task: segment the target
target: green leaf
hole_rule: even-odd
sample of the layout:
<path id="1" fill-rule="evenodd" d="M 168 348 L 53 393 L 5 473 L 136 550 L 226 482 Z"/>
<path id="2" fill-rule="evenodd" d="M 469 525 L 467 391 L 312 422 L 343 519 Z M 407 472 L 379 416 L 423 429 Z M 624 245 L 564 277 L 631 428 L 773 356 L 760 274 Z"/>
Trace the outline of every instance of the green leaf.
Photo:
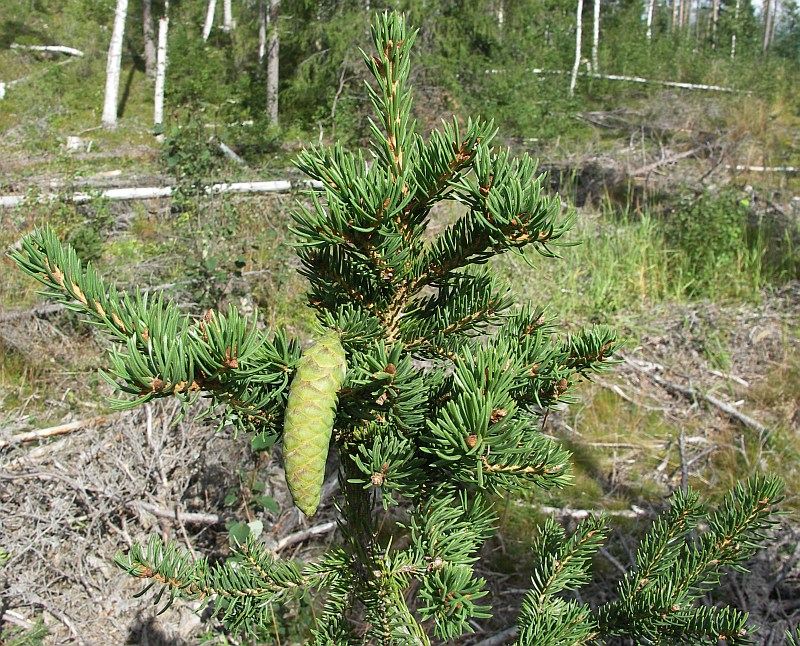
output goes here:
<path id="1" fill-rule="evenodd" d="M 253 498 L 254 502 L 262 507 L 266 510 L 271 512 L 275 514 L 279 513 L 280 507 L 275 499 L 269 496 L 261 495 Z"/>
<path id="2" fill-rule="evenodd" d="M 228 529 L 230 542 L 233 547 L 245 544 L 251 532 L 251 528 L 245 522 L 235 522 Z"/>
<path id="3" fill-rule="evenodd" d="M 268 450 L 274 445 L 277 439 L 276 435 L 265 432 L 261 432 L 253 436 L 251 440 L 251 447 L 254 452 L 260 452 Z"/>

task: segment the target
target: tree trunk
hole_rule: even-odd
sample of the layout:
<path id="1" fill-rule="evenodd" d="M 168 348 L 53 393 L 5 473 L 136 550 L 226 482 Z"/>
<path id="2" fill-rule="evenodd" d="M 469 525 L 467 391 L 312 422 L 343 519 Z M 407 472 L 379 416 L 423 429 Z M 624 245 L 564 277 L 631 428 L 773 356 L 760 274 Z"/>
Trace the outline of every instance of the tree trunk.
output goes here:
<path id="1" fill-rule="evenodd" d="M 712 9 L 712 23 L 711 30 L 712 48 L 716 49 L 717 45 L 717 31 L 719 15 L 719 7 L 720 5 L 719 0 L 713 0 Z"/>
<path id="2" fill-rule="evenodd" d="M 583 4 L 583 0 L 578 0 L 576 15 L 576 29 L 575 52 L 575 57 L 570 82 L 569 92 L 570 96 L 574 96 L 578 73 L 581 60 L 582 19 Z"/>
<path id="3" fill-rule="evenodd" d="M 498 0 L 497 5 L 496 11 L 496 15 L 498 27 L 502 30 L 505 20 L 505 0 Z"/>
<path id="4" fill-rule="evenodd" d="M 592 68 L 595 73 L 599 72 L 599 49 L 600 27 L 600 0 L 594 0 L 593 25 L 592 59 Z"/>
<path id="5" fill-rule="evenodd" d="M 230 32 L 235 26 L 232 14 L 231 0 L 223 0 L 223 31 Z"/>
<path id="6" fill-rule="evenodd" d="M 280 0 L 269 0 L 269 10 L 267 16 L 268 37 L 267 42 L 267 82 L 266 95 L 267 111 L 270 123 L 274 125 L 278 125 L 278 93 L 279 71 L 279 44 L 278 23 Z"/>
<path id="7" fill-rule="evenodd" d="M 144 43 L 144 57 L 145 69 L 147 77 L 152 79 L 155 75 L 156 61 L 156 50 L 153 21 L 152 16 L 152 0 L 141 0 L 142 10 L 143 35 Z"/>
<path id="8" fill-rule="evenodd" d="M 115 17 L 107 61 L 105 94 L 102 118 L 103 125 L 108 128 L 115 128 L 117 120 L 117 104 L 120 76 L 122 49 L 126 16 L 127 12 L 128 0 L 117 0 L 115 12 Z"/>
<path id="9" fill-rule="evenodd" d="M 165 15 L 160 18 L 159 22 L 158 39 L 157 62 L 157 70 L 155 84 L 154 111 L 154 123 L 157 127 L 163 124 L 164 98 L 165 83 L 168 51 L 167 50 L 169 18 L 167 13 L 168 9 L 168 4 L 165 8 Z"/>
<path id="10" fill-rule="evenodd" d="M 773 4 L 770 19 L 770 32 L 769 43 L 771 44 L 774 39 L 777 21 L 776 18 L 779 14 L 780 0 L 773 0 Z"/>
<path id="11" fill-rule="evenodd" d="M 764 33 L 762 52 L 766 52 L 769 46 L 770 28 L 770 21 L 772 17 L 772 10 L 771 6 L 772 4 L 771 0 L 764 0 L 763 7 Z"/>
<path id="12" fill-rule="evenodd" d="M 207 41 L 213 26 L 214 19 L 215 15 L 216 5 L 216 0 L 210 0 L 208 1 L 206 17 L 203 30 L 203 40 Z"/>
<path id="13" fill-rule="evenodd" d="M 654 10 L 655 0 L 648 0 L 647 9 L 647 13 L 646 18 L 647 26 L 646 37 L 649 42 L 652 38 L 652 30 Z"/>
<path id="14" fill-rule="evenodd" d="M 739 16 L 740 6 L 741 0 L 736 0 L 734 20 L 733 31 L 731 38 L 731 53 L 730 55 L 732 60 L 735 59 L 736 51 L 736 46 L 737 32 L 739 25 Z"/>
<path id="15" fill-rule="evenodd" d="M 678 14 L 679 0 L 672 0 L 672 14 L 670 27 L 673 32 L 678 26 Z"/>
<path id="16" fill-rule="evenodd" d="M 258 57 L 259 63 L 263 62 L 264 57 L 266 53 L 267 35 L 267 13 L 265 0 L 259 0 L 258 10 L 259 12 L 259 42 Z"/>

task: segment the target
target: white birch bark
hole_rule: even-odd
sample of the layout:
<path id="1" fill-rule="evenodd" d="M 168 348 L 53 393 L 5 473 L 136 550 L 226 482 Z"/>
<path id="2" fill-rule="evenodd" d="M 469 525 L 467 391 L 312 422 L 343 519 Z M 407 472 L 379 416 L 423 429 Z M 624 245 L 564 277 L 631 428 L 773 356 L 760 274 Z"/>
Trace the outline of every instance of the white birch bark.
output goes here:
<path id="1" fill-rule="evenodd" d="M 720 5 L 719 0 L 713 0 L 712 9 L 712 26 L 711 30 L 712 34 L 711 36 L 712 40 L 712 47 L 716 50 L 717 42 L 717 32 L 719 16 L 719 7 Z"/>
<path id="2" fill-rule="evenodd" d="M 79 204 L 93 201 L 99 197 L 112 201 L 136 200 L 166 198 L 172 196 L 175 187 L 169 186 L 150 187 L 116 188 L 104 189 L 97 192 L 79 192 L 66 196 L 62 193 L 44 193 L 32 198 L 28 195 L 0 195 L 0 208 L 12 208 L 28 202 L 40 203 L 53 202 L 61 200 Z M 212 184 L 204 187 L 205 194 L 210 195 L 226 194 L 283 193 L 300 190 L 315 189 L 322 189 L 323 185 L 320 181 L 306 180 L 295 181 L 287 180 L 262 181 Z"/>
<path id="3" fill-rule="evenodd" d="M 65 54 L 71 56 L 80 57 L 84 57 L 84 52 L 75 48 L 61 45 L 24 45 L 13 43 L 8 48 L 15 50 L 23 50 Z"/>
<path id="4" fill-rule="evenodd" d="M 678 14 L 679 0 L 672 0 L 672 13 L 670 27 L 671 31 L 674 31 L 677 26 Z"/>
<path id="5" fill-rule="evenodd" d="M 207 41 L 213 26 L 216 8 L 216 0 L 209 0 L 208 2 L 206 16 L 202 35 L 204 41 Z"/>
<path id="6" fill-rule="evenodd" d="M 739 20 L 739 16 L 740 6 L 741 0 L 736 0 L 734 22 L 733 28 L 733 32 L 731 38 L 731 54 L 730 52 L 731 59 L 735 59 L 736 51 L 736 43 L 738 26 Z"/>
<path id="7" fill-rule="evenodd" d="M 156 57 L 156 49 L 153 20 L 152 15 L 152 0 L 141 0 L 144 48 L 144 59 L 146 75 L 151 79 L 155 77 Z"/>
<path id="8" fill-rule="evenodd" d="M 108 128 L 115 128 L 117 120 L 117 104 L 120 76 L 121 61 L 125 22 L 127 13 L 128 0 L 117 0 L 115 11 L 115 17 L 107 60 L 106 81 L 102 121 L 103 125 Z"/>
<path id="9" fill-rule="evenodd" d="M 592 57 L 592 72 L 599 72 L 599 49 L 600 27 L 600 0 L 594 0 L 593 25 Z"/>
<path id="10" fill-rule="evenodd" d="M 505 0 L 498 0 L 497 4 L 496 15 L 497 19 L 498 27 L 502 30 L 505 20 Z"/>
<path id="11" fill-rule="evenodd" d="M 648 41 L 652 41 L 652 30 L 654 10 L 655 0 L 648 0 L 647 8 L 646 21 L 647 28 L 646 33 L 646 37 Z"/>
<path id="12" fill-rule="evenodd" d="M 169 18 L 166 13 L 167 9 L 165 6 L 165 15 L 160 18 L 159 23 L 158 38 L 157 65 L 155 85 L 154 108 L 154 124 L 157 126 L 163 124 L 165 80 L 168 58 L 168 49 L 167 51 L 168 37 Z"/>
<path id="13" fill-rule="evenodd" d="M 258 10 L 259 12 L 259 41 L 258 58 L 259 62 L 263 62 L 264 57 L 266 53 L 267 35 L 267 14 L 265 0 L 259 0 Z"/>
<path id="14" fill-rule="evenodd" d="M 576 24 L 575 57 L 570 82 L 569 92 L 570 96 L 574 96 L 577 79 L 581 58 L 582 23 L 583 0 L 578 0 L 577 4 L 576 19 Z"/>
<path id="15" fill-rule="evenodd" d="M 232 12 L 231 0 L 223 0 L 223 31 L 229 32 L 235 27 L 233 19 Z"/>
<path id="16" fill-rule="evenodd" d="M 279 59 L 279 46 L 278 21 L 280 0 L 269 0 L 269 10 L 267 16 L 268 37 L 267 42 L 267 74 L 266 105 L 270 124 L 277 125 L 279 120 L 278 105 Z"/>

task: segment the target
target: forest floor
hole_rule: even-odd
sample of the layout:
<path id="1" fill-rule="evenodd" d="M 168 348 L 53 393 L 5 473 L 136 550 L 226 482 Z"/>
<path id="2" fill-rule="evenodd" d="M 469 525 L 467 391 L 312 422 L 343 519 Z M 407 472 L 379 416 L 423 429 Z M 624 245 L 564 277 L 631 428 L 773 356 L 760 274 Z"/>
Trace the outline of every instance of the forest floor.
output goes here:
<path id="1" fill-rule="evenodd" d="M 4 639 L 43 618 L 49 632 L 46 643 L 221 643 L 197 603 L 178 602 L 158 617 L 150 596 L 132 597 L 142 587 L 113 565 L 113 555 L 154 533 L 177 540 L 194 554 L 223 558 L 229 538 L 226 522 L 260 519 L 275 550 L 298 560 L 311 558 L 336 540 L 331 501 L 336 482 L 328 482 L 328 503 L 313 521 L 305 520 L 289 502 L 278 455 L 255 457 L 245 440 L 188 417 L 173 424 L 178 409 L 164 402 L 126 413 L 107 415 L 104 399 L 110 392 L 94 373 L 107 342 L 68 312 L 42 309 L 33 284 L 8 266 L 0 282 L 0 400 L 0 515 L 3 527 L 1 548 L 10 556 L 0 571 Z M 749 610 L 763 644 L 782 644 L 783 630 L 800 622 L 800 443 L 800 281 L 788 280 L 740 298 L 635 300 L 604 314 L 558 289 L 540 296 L 557 304 L 571 327 L 593 319 L 618 327 L 627 341 L 622 362 L 612 371 L 581 387 L 577 404 L 549 416 L 543 429 L 567 445 L 575 457 L 575 486 L 558 493 L 496 500 L 502 523 L 499 538 L 488 545 L 481 567 L 493 594 L 495 618 L 475 626 L 477 635 L 460 643 L 472 644 L 511 625 L 528 578 L 530 537 L 544 514 L 556 513 L 568 526 L 588 510 L 608 512 L 616 531 L 597 561 L 591 593 L 598 602 L 611 594 L 620 569 L 631 563 L 634 543 L 671 492 L 689 483 L 713 501 L 732 485 L 758 469 L 777 473 L 787 480 L 786 514 L 769 547 L 751 563 L 751 573 L 731 575 L 709 603 L 723 601 Z M 304 288 L 288 245 L 284 197 L 216 198 L 197 210 L 170 211 L 164 203 L 95 203 L 83 206 L 43 205 L 12 211 L 0 242 L 6 248 L 33 225 L 46 220 L 65 232 L 85 231 L 78 241 L 120 285 L 159 286 L 181 303 L 221 304 L 227 301 L 259 309 L 267 325 L 286 324 L 293 333 L 308 338 L 310 317 L 299 316 Z M 306 600 L 278 609 L 268 639 L 277 644 L 301 643 L 316 606 Z M 506 260 L 498 269 L 509 274 L 520 299 L 540 290 L 541 268 Z M 24 432 L 76 422 L 75 428 L 45 440 L 19 441 Z M 568 249 L 559 271 L 572 272 Z M 616 225 L 594 221 L 612 236 Z M 275 506 L 258 505 L 261 495 L 275 500 Z M 232 261 L 243 258 L 245 271 L 235 270 Z M 88 221 L 97 239 L 85 233 Z"/>
<path id="2" fill-rule="evenodd" d="M 617 568 L 629 565 L 634 537 L 646 528 L 667 494 L 687 482 L 713 496 L 756 469 L 780 473 L 788 480 L 788 511 L 768 548 L 755 559 L 749 574 L 729 576 L 715 601 L 723 600 L 749 610 L 765 644 L 781 644 L 783 630 L 800 620 L 800 541 L 797 432 L 800 427 L 800 281 L 765 295 L 760 305 L 719 306 L 710 303 L 669 307 L 640 319 L 641 334 L 617 370 L 581 389 L 580 402 L 568 411 L 550 416 L 544 428 L 571 448 L 576 458 L 576 486 L 559 496 L 535 496 L 497 500 L 501 516 L 501 536 L 487 547 L 481 573 L 494 591 L 496 618 L 475 628 L 485 636 L 510 624 L 527 581 L 528 543 L 535 524 L 545 514 L 554 512 L 569 525 L 587 509 L 609 512 L 617 530 L 597 564 L 593 593 L 600 599 L 613 593 L 609 581 L 618 577 Z M 113 565 L 113 555 L 154 533 L 179 541 L 194 554 L 223 557 L 228 539 L 225 520 L 261 520 L 276 551 L 300 560 L 312 557 L 336 539 L 330 498 L 321 513 L 309 522 L 291 505 L 277 456 L 254 458 L 246 440 L 188 419 L 172 424 L 178 408 L 173 403 L 158 403 L 127 413 L 82 418 L 90 422 L 45 442 L 17 442 L 3 451 L 0 466 L 3 549 L 11 555 L 3 570 L 4 623 L 26 627 L 43 616 L 50 632 L 48 643 L 196 643 L 208 629 L 196 604 L 179 602 L 159 617 L 150 597 L 134 598 L 141 586 Z M 288 605 L 276 615 L 274 643 L 296 643 L 314 608 Z M 704 328 L 723 325 L 732 336 L 728 371 L 718 371 L 701 349 Z M 13 322 L 16 331 L 45 344 L 63 344 L 57 317 Z M 25 418 L 25 405 L 4 411 L 7 429 Z M 259 507 L 252 502 L 255 490 L 276 500 L 277 512 Z M 732 407 L 732 414 L 705 399 L 709 396 Z M 765 427 L 763 432 L 742 422 L 749 417 Z M 47 405 L 63 409 L 63 398 Z M 694 393 L 676 392 L 674 385 Z M 13 439 L 6 429 L 3 440 Z"/>

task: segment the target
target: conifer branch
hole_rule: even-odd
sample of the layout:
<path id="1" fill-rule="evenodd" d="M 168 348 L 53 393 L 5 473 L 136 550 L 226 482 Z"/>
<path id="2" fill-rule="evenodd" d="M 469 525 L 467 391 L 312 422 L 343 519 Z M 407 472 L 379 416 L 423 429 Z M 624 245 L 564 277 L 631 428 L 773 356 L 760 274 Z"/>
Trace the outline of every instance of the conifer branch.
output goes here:
<path id="1" fill-rule="evenodd" d="M 410 52 L 415 36 L 398 13 L 386 13 L 373 22 L 374 55 L 364 55 L 375 84 L 366 87 L 376 114 L 370 128 L 372 160 L 339 146 L 311 148 L 300 155 L 296 165 L 324 188 L 296 210 L 292 227 L 310 301 L 331 351 L 300 354 L 300 344 L 279 331 L 267 334 L 233 308 L 195 320 L 158 295 L 119 293 L 48 229 L 32 232 L 12 256 L 21 268 L 45 286 L 45 296 L 77 312 L 112 338 L 107 379 L 128 398 L 116 405 L 126 408 L 158 397 L 175 396 L 186 404 L 204 393 L 224 411 L 221 419 L 272 441 L 288 428 L 283 448 L 316 446 L 313 457 L 292 457 L 290 477 L 317 469 L 303 483 L 310 502 L 330 442 L 338 449 L 340 496 L 335 502 L 342 544 L 306 566 L 279 559 L 253 536 L 231 546 L 231 558 L 213 564 L 157 537 L 116 558 L 118 566 L 157 589 L 156 601 L 181 597 L 213 601 L 215 613 L 233 633 L 258 634 L 271 618 L 271 604 L 315 590 L 324 596 L 312 639 L 319 646 L 377 643 L 388 646 L 457 640 L 490 612 L 484 580 L 475 573 L 482 546 L 496 530 L 496 516 L 487 496 L 570 484 L 570 453 L 539 429 L 547 409 L 571 401 L 573 385 L 609 368 L 620 345 L 616 333 L 601 325 L 561 337 L 552 317 L 529 305 L 512 310 L 509 291 L 485 266 L 493 256 L 530 247 L 547 257 L 573 222 L 557 196 L 547 195 L 534 159 L 491 146 L 496 131 L 490 121 L 452 119 L 425 139 L 415 131 L 409 82 Z M 735 489 L 709 519 L 709 528 L 695 542 L 690 535 L 704 511 L 695 493 L 678 493 L 639 546 L 635 568 L 619 581 L 617 598 L 593 612 L 590 605 L 566 596 L 588 582 L 591 559 L 608 533 L 604 519 L 589 517 L 569 537 L 552 519 L 544 523 L 534 544 L 537 561 L 519 619 L 519 645 L 584 644 L 622 637 L 650 643 L 746 643 L 751 630 L 741 610 L 698 606 L 698 599 L 719 582 L 726 568 L 740 569 L 765 539 L 782 487 L 775 478 L 755 477 Z M 467 212 L 436 237 L 425 237 L 434 205 L 450 199 Z M 303 396 L 314 399 L 314 412 L 304 411 Z M 401 506 L 402 515 L 382 512 L 381 507 Z M 283 424 L 291 392 L 289 422 Z"/>

